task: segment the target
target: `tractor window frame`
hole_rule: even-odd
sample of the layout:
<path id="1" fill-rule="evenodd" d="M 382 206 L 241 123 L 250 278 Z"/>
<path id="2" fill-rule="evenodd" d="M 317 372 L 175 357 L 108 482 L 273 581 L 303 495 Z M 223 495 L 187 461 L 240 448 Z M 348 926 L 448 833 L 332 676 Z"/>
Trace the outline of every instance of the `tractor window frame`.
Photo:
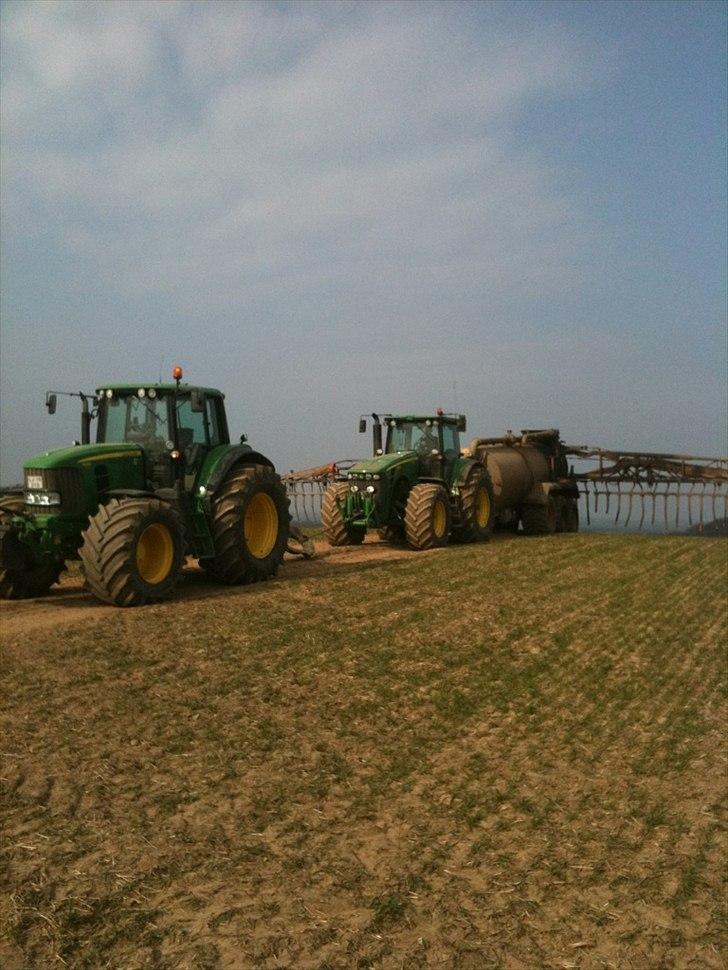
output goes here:
<path id="1" fill-rule="evenodd" d="M 206 411 L 209 434 L 210 448 L 229 443 L 229 439 L 222 400 L 218 395 L 207 395 L 206 400 Z"/>
<path id="2" fill-rule="evenodd" d="M 453 460 L 460 456 L 460 449 L 459 432 L 456 425 L 448 422 L 441 422 L 441 453 L 446 460 Z M 450 434 L 452 447 L 446 448 L 446 431 Z"/>
<path id="3" fill-rule="evenodd" d="M 183 450 L 194 445 L 200 445 L 206 448 L 210 446 L 210 436 L 208 418 L 206 410 L 198 411 L 192 411 L 192 395 L 188 393 L 181 393 L 177 395 L 169 395 L 170 405 L 175 413 L 175 420 L 180 448 Z M 192 431 L 192 438 L 182 434 L 183 431 Z M 180 421 L 180 416 L 183 410 L 184 425 Z"/>
<path id="4" fill-rule="evenodd" d="M 220 444 L 225 445 L 230 444 L 230 437 L 225 406 L 224 405 L 224 395 L 219 395 L 210 395 L 210 400 L 214 401 L 214 406 L 216 410 L 218 427 L 220 439 Z"/>

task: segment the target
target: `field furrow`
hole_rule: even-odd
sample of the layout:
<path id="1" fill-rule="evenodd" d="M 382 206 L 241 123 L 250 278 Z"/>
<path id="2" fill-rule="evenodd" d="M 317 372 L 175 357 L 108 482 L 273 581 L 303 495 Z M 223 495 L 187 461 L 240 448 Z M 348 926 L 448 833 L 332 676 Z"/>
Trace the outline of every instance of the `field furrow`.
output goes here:
<path id="1" fill-rule="evenodd" d="M 718 540 L 565 534 L 377 558 L 375 548 L 358 560 L 330 556 L 309 568 L 287 567 L 274 583 L 210 596 L 192 575 L 183 600 L 135 611 L 88 610 L 82 618 L 50 625 L 45 600 L 38 634 L 10 623 L 3 645 L 3 841 L 0 963 L 9 968 L 67 965 L 75 967 L 506 968 L 721 968 L 726 964 L 725 910 L 721 873 L 725 858 L 726 543 Z"/>

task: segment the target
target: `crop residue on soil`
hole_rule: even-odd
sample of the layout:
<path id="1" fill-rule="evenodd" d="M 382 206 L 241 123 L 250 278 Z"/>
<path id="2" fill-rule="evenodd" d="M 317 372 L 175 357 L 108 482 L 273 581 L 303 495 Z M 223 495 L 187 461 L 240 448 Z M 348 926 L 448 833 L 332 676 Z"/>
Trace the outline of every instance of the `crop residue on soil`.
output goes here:
<path id="1" fill-rule="evenodd" d="M 222 591 L 190 569 L 177 600 L 145 610 L 121 611 L 93 604 L 73 576 L 41 602 L 3 605 L 3 820 L 0 961 L 3 966 L 376 967 L 723 967 L 721 863 L 725 861 L 725 544 L 683 538 L 565 535 L 450 548 L 422 556 L 373 544 L 285 566 L 276 582 Z"/>

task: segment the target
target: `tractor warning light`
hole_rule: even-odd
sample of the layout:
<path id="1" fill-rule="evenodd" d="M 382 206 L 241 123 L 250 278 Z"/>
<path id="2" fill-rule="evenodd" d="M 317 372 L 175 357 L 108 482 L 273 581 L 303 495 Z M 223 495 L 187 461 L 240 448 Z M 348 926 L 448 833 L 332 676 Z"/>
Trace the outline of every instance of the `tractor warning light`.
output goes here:
<path id="1" fill-rule="evenodd" d="M 179 366 L 174 366 L 172 373 L 173 379 L 177 381 L 181 380 L 183 376 L 183 369 Z"/>
<path id="2" fill-rule="evenodd" d="M 444 410 L 442 407 L 438 407 L 436 410 L 436 412 L 438 416 L 442 416 L 444 414 Z"/>

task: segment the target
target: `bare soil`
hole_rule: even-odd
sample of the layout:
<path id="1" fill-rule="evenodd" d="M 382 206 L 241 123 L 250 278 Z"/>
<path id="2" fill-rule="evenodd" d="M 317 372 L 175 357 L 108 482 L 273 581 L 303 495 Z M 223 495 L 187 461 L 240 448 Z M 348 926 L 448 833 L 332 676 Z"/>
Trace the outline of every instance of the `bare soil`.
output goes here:
<path id="1" fill-rule="evenodd" d="M 110 616 L 119 616 L 118 608 L 106 605 L 97 600 L 85 589 L 80 571 L 72 565 L 69 571 L 63 573 L 58 584 L 51 588 L 47 596 L 26 600 L 0 600 L 0 628 L 4 637 L 12 637 L 58 626 L 93 621 Z M 278 578 L 279 582 L 313 576 L 326 576 L 331 570 L 373 562 L 385 562 L 411 555 L 411 551 L 405 548 L 386 544 L 369 535 L 361 546 L 332 548 L 323 540 L 315 539 L 316 555 L 310 560 L 287 554 Z M 250 596 L 252 587 L 220 587 L 213 584 L 199 568 L 195 560 L 189 560 L 184 569 L 182 581 L 175 594 L 175 602 L 219 597 L 232 598 Z"/>
<path id="2" fill-rule="evenodd" d="M 140 610 L 119 610 L 94 603 L 73 574 L 41 601 L 2 604 L 2 843 L 0 847 L 0 965 L 9 968 L 417 968 L 723 968 L 726 964 L 724 869 L 726 858 L 726 543 L 701 539 L 567 535 L 540 539 L 519 538 L 418 554 L 373 542 L 285 563 L 278 579 L 258 586 L 220 590 L 190 564 L 175 600 Z"/>

